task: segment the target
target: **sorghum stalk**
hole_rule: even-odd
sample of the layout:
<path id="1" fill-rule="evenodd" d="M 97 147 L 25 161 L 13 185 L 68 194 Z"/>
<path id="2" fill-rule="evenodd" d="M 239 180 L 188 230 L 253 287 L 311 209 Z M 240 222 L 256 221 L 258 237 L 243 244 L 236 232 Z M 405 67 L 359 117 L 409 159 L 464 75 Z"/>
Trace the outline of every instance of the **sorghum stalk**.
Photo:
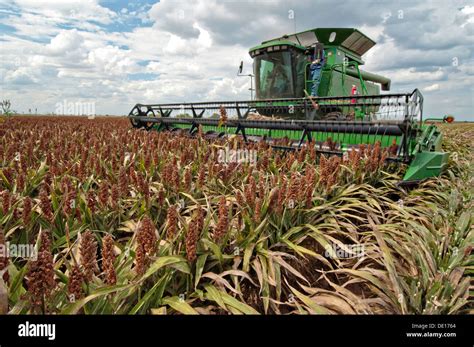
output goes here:
<path id="1" fill-rule="evenodd" d="M 156 249 L 156 245 L 157 239 L 153 223 L 149 217 L 145 217 L 142 221 L 137 231 L 137 243 L 135 263 L 135 270 L 138 275 L 142 275 L 145 271 L 148 266 L 149 262 L 149 257 L 155 254 Z"/>
<path id="2" fill-rule="evenodd" d="M 24 226 L 26 227 L 30 224 L 31 218 L 32 204 L 32 200 L 30 197 L 26 197 L 23 203 L 23 212 L 22 214 Z"/>
<path id="3" fill-rule="evenodd" d="M 53 221 L 53 215 L 52 208 L 49 196 L 48 197 L 48 192 L 49 190 L 47 185 L 43 185 L 39 195 L 41 207 L 42 212 L 46 219 L 51 222 Z"/>
<path id="4" fill-rule="evenodd" d="M 33 309 L 41 308 L 43 313 L 46 313 L 46 301 L 51 295 L 54 288 L 56 287 L 53 258 L 51 251 L 51 241 L 49 237 L 49 233 L 45 231 L 42 231 L 39 236 L 40 245 L 36 260 L 30 261 L 27 279 L 27 286 L 31 305 Z"/>
<path id="5" fill-rule="evenodd" d="M 189 226 L 185 241 L 186 245 L 186 257 L 189 262 L 193 262 L 197 257 L 197 243 L 202 230 L 204 221 L 203 220 L 203 212 L 201 207 L 199 206 L 197 211 L 195 213 L 194 217 Z"/>
<path id="6" fill-rule="evenodd" d="M 4 215 L 6 215 L 8 212 L 10 208 L 11 202 L 11 198 L 10 194 L 8 190 L 5 190 L 2 194 L 2 210 Z"/>
<path id="7" fill-rule="evenodd" d="M 213 237 L 216 242 L 220 242 L 221 240 L 226 234 L 228 230 L 229 223 L 228 218 L 228 208 L 226 203 L 226 199 L 223 195 L 220 199 L 219 204 L 218 217 L 218 221 L 215 232 L 214 231 Z"/>
<path id="8" fill-rule="evenodd" d="M 84 280 L 84 276 L 81 271 L 80 267 L 78 265 L 74 265 L 71 271 L 67 288 L 69 296 L 70 296 L 70 301 L 73 302 L 79 299 L 83 296 L 83 292 L 82 285 Z"/>
<path id="9" fill-rule="evenodd" d="M 168 208 L 167 215 L 167 239 L 171 241 L 175 237 L 177 232 L 178 214 L 176 205 L 173 205 Z"/>
<path id="10" fill-rule="evenodd" d="M 115 285 L 117 280 L 116 275 L 114 264 L 116 256 L 114 250 L 114 242 L 112 236 L 108 233 L 102 240 L 103 244 L 102 253 L 102 266 L 105 277 L 105 282 L 109 285 Z"/>
<path id="11" fill-rule="evenodd" d="M 4 233 L 0 229 L 0 251 L 1 249 L 0 258 L 0 273 L 4 272 L 3 273 L 3 279 L 7 284 L 9 281 L 9 274 L 7 268 L 9 264 L 9 260 L 7 252 L 7 246 L 5 237 Z"/>
<path id="12" fill-rule="evenodd" d="M 84 277 L 86 281 L 91 281 L 94 274 L 98 272 L 97 257 L 97 242 L 93 234 L 88 230 L 81 235 L 80 248 L 80 262 L 84 272 Z"/>

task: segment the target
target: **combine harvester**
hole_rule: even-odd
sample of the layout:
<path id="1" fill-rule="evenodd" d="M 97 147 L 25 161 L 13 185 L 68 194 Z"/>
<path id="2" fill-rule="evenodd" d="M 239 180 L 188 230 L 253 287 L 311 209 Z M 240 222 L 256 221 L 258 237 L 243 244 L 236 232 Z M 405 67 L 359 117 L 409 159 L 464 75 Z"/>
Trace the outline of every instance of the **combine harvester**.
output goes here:
<path id="1" fill-rule="evenodd" d="M 441 151 L 442 136 L 436 125 L 427 123 L 436 119 L 422 120 L 423 95 L 417 90 L 407 94 L 380 94 L 380 89 L 387 92 L 390 88 L 390 79 L 379 75 L 361 70 L 359 66 L 364 64 L 362 57 L 376 43 L 356 29 L 342 28 L 318 28 L 262 42 L 249 50 L 254 69 L 256 99 L 248 101 L 227 101 L 162 104 L 136 104 L 128 115 L 134 127 L 149 130 L 185 132 L 193 136 L 201 126 L 202 132 L 209 138 L 238 134 L 246 141 L 256 141 L 264 139 L 278 149 L 282 139 L 287 139 L 284 148 L 295 149 L 310 142 L 315 144 L 317 152 L 329 155 L 342 155 L 351 148 L 358 148 L 359 144 L 373 145 L 380 140 L 382 148 L 390 148 L 391 156 L 386 160 L 408 164 L 404 182 L 415 181 L 439 175 L 447 164 L 448 154 Z M 317 88 L 310 72 L 312 61 L 316 56 L 320 57 L 323 50 L 324 58 Z M 453 121 L 449 117 L 443 121 Z"/>

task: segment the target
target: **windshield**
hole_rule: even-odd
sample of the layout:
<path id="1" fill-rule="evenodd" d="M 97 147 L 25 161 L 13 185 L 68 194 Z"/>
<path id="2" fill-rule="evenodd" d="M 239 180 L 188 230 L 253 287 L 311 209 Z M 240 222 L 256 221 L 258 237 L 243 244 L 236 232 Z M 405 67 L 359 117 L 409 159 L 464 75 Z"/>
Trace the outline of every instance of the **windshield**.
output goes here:
<path id="1" fill-rule="evenodd" d="M 307 61 L 306 57 L 302 51 L 298 50 L 286 50 L 277 52 L 267 52 L 255 57 L 254 65 L 256 80 L 256 99 L 285 98 L 304 97 L 304 72 Z"/>
<path id="2" fill-rule="evenodd" d="M 256 57 L 255 66 L 257 99 L 276 98 L 287 98 L 294 97 L 294 89 L 291 52 L 288 51 L 265 53 Z"/>

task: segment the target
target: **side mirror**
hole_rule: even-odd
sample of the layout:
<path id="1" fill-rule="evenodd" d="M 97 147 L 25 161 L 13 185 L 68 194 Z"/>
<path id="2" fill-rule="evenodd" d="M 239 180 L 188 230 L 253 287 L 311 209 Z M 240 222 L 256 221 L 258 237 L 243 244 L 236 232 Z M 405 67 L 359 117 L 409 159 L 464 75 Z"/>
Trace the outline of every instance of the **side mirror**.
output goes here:
<path id="1" fill-rule="evenodd" d="M 241 74 L 243 70 L 243 61 L 240 62 L 239 70 L 239 74 Z"/>
<path id="2" fill-rule="evenodd" d="M 446 123 L 450 123 L 454 122 L 455 118 L 451 115 L 446 115 L 445 117 L 444 115 L 443 121 Z"/>

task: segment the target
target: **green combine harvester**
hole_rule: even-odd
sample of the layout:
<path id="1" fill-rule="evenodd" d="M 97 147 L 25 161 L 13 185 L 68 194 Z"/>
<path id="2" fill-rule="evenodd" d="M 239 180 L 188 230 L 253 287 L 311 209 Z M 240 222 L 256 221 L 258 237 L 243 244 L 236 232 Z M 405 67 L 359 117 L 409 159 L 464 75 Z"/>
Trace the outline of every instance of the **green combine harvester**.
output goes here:
<path id="1" fill-rule="evenodd" d="M 376 43 L 356 29 L 344 28 L 318 28 L 262 42 L 248 51 L 253 59 L 256 100 L 158 104 L 136 104 L 128 115 L 133 127 L 149 130 L 183 132 L 193 135 L 200 128 L 207 137 L 212 138 L 238 134 L 246 141 L 259 141 L 263 139 L 279 149 L 278 142 L 287 138 L 284 149 L 295 149 L 312 142 L 318 152 L 329 155 L 342 155 L 352 148 L 358 149 L 360 144 L 373 145 L 379 141 L 382 147 L 391 149 L 392 155 L 386 160 L 409 164 L 403 181 L 416 181 L 439 175 L 448 162 L 448 154 L 441 150 L 442 135 L 431 119 L 422 120 L 423 96 L 418 90 L 405 94 L 380 94 L 380 90 L 390 91 L 390 79 L 359 69 L 364 63 L 361 57 Z M 320 70 L 318 74 L 311 73 L 315 68 Z M 451 121 L 453 117 L 449 117 L 443 121 Z"/>

